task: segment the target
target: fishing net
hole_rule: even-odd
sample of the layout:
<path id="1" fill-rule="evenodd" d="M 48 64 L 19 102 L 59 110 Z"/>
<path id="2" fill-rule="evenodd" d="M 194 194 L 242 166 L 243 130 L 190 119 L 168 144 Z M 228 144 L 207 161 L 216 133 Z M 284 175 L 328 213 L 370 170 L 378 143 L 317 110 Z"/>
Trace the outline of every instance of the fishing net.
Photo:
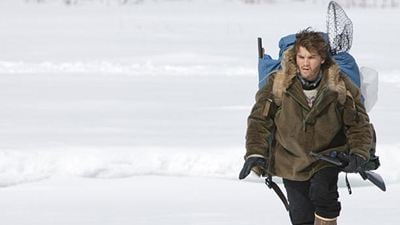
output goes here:
<path id="1" fill-rule="evenodd" d="M 331 49 L 331 54 L 336 54 L 342 52 L 346 52 L 350 49 L 352 45 L 353 33 L 353 26 L 352 22 L 343 9 L 337 2 L 331 1 L 328 6 L 327 23 L 327 32 Z"/>

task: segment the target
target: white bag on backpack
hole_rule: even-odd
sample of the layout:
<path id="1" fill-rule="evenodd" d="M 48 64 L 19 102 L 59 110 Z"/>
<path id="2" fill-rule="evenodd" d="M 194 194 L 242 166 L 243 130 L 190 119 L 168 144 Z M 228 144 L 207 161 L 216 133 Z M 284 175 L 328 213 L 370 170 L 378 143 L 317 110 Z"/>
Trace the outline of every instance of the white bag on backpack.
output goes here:
<path id="1" fill-rule="evenodd" d="M 378 83 L 379 81 L 378 76 L 378 72 L 372 68 L 366 67 L 360 67 L 361 92 L 364 97 L 364 102 L 367 112 L 369 112 L 373 107 L 376 103 L 378 98 Z"/>

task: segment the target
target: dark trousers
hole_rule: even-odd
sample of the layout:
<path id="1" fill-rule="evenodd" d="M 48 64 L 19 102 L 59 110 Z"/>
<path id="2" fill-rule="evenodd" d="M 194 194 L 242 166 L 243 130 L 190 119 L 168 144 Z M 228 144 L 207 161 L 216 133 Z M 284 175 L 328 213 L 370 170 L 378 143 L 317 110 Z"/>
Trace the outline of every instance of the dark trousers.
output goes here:
<path id="1" fill-rule="evenodd" d="M 283 179 L 283 182 L 286 190 L 289 203 L 289 208 L 290 218 L 293 225 L 314 225 L 314 213 L 315 213 L 324 218 L 334 218 L 339 216 L 341 206 L 338 200 L 339 197 L 337 184 L 339 171 L 336 167 L 330 167 L 322 169 L 315 173 L 311 179 L 306 181 L 295 181 Z"/>

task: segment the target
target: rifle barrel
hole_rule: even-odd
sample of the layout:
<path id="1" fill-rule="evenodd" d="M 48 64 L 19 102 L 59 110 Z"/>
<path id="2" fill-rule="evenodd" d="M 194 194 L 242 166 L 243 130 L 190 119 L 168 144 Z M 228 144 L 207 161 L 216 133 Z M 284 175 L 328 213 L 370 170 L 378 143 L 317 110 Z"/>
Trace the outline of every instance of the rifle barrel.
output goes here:
<path id="1" fill-rule="evenodd" d="M 262 38 L 260 37 L 257 38 L 258 42 L 258 55 L 259 59 L 263 58 L 264 52 L 264 50 L 262 46 Z"/>
<path id="2" fill-rule="evenodd" d="M 311 151 L 310 155 L 316 158 L 316 159 L 325 161 L 340 167 L 343 166 L 343 162 L 342 162 L 336 158 L 334 158 L 320 154 L 312 152 Z"/>

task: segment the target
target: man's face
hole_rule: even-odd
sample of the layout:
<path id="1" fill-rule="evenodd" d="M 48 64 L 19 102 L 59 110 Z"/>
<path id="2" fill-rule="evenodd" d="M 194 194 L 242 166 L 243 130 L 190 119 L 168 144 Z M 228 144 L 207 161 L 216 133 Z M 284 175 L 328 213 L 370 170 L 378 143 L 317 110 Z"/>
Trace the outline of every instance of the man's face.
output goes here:
<path id="1" fill-rule="evenodd" d="M 316 52 L 310 52 L 305 48 L 300 46 L 296 56 L 296 63 L 300 72 L 300 75 L 307 80 L 312 81 L 316 79 L 320 70 L 321 64 L 324 62 L 321 56 Z"/>

